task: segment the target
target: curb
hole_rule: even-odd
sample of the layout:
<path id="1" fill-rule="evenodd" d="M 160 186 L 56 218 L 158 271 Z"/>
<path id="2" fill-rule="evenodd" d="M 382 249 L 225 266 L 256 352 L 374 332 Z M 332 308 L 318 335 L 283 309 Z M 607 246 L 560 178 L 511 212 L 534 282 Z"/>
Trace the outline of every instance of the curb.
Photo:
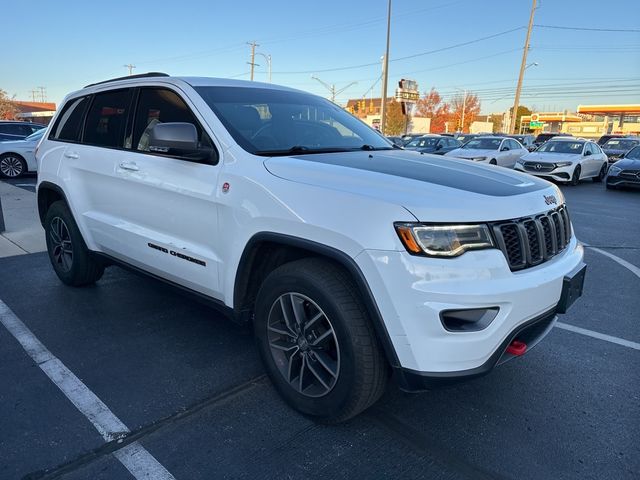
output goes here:
<path id="1" fill-rule="evenodd" d="M 2 233 L 5 231 L 6 227 L 4 221 L 3 211 L 2 206 L 2 199 L 0 195 L 0 233 Z"/>

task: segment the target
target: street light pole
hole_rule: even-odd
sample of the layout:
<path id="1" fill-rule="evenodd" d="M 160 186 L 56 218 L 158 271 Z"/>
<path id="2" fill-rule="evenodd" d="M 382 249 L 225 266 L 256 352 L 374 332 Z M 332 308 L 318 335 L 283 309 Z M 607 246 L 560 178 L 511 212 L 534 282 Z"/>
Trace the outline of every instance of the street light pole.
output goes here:
<path id="1" fill-rule="evenodd" d="M 255 55 L 259 55 L 263 57 L 267 61 L 268 71 L 268 82 L 271 83 L 272 79 L 272 68 L 271 55 L 264 55 L 266 54 L 260 52 L 256 52 Z"/>
<path id="2" fill-rule="evenodd" d="M 391 8 L 391 0 L 388 0 L 387 30 L 386 37 L 386 51 L 383 62 L 383 78 L 382 85 L 381 108 L 381 132 L 384 136 L 385 131 L 386 115 L 387 88 L 388 86 L 388 70 L 389 56 L 390 34 Z"/>
<path id="3" fill-rule="evenodd" d="M 520 96 L 524 73 L 526 68 L 527 55 L 529 48 L 530 37 L 533 23 L 537 0 L 533 0 L 525 42 L 517 86 L 515 96 L 513 111 L 510 120 L 511 125 L 508 131 L 510 133 L 516 133 L 517 113 L 519 105 Z"/>

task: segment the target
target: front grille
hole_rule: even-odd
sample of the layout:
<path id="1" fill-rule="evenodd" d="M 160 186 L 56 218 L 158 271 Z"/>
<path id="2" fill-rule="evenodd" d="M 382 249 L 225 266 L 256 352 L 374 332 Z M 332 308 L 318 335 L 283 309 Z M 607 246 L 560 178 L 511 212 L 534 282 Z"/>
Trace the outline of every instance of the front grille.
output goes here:
<path id="1" fill-rule="evenodd" d="M 549 163 L 535 162 L 529 161 L 523 163 L 525 170 L 533 172 L 543 172 L 547 173 L 552 171 L 556 168 L 554 163 Z"/>
<path id="2" fill-rule="evenodd" d="M 624 170 L 619 173 L 619 176 L 627 178 L 637 179 L 640 178 L 640 170 Z"/>
<path id="3" fill-rule="evenodd" d="M 550 259 L 565 249 L 571 238 L 571 226 L 568 212 L 565 206 L 561 206 L 544 214 L 501 222 L 492 223 L 491 227 L 497 242 L 498 246 L 505 256 L 512 271 L 520 270 L 540 264 Z"/>

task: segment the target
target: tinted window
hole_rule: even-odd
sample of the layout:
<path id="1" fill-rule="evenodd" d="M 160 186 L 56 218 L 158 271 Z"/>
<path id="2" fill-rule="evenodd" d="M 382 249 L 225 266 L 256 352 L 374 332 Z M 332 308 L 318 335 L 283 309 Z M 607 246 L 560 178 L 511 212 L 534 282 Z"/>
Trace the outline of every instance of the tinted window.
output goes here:
<path id="1" fill-rule="evenodd" d="M 625 158 L 633 159 L 637 159 L 640 160 L 640 146 L 637 146 L 635 147 L 625 155 Z"/>
<path id="2" fill-rule="evenodd" d="M 176 122 L 192 123 L 196 128 L 200 144 L 204 147 L 212 147 L 211 141 L 185 102 L 174 92 L 167 89 L 148 88 L 141 90 L 136 111 L 133 134 L 133 141 L 127 139 L 125 147 L 141 151 L 149 151 L 149 139 L 153 126 L 159 123 Z"/>
<path id="3" fill-rule="evenodd" d="M 551 140 L 539 147 L 538 152 L 558 153 L 575 154 L 581 154 L 583 150 L 584 142 L 560 141 L 555 141 Z"/>
<path id="4" fill-rule="evenodd" d="M 27 125 L 16 123 L 14 124 L 8 123 L 6 124 L 0 125 L 0 132 L 13 135 L 26 136 L 31 134 L 32 132 L 31 128 Z"/>
<path id="5" fill-rule="evenodd" d="M 122 147 L 123 143 L 127 120 L 127 116 L 130 105 L 131 94 L 131 90 L 117 90 L 96 94 L 87 116 L 83 139 L 83 143 L 100 146 L 111 147 Z"/>
<path id="6" fill-rule="evenodd" d="M 82 97 L 82 98 L 70 100 L 63 109 L 52 131 L 51 136 L 52 139 L 67 141 L 79 141 L 84 114 L 89 102 L 89 97 Z"/>
<path id="7" fill-rule="evenodd" d="M 468 141 L 462 148 L 465 149 L 478 149 L 497 150 L 500 146 L 502 140 L 499 138 L 479 138 Z"/>
<path id="8" fill-rule="evenodd" d="M 323 98 L 301 92 L 266 88 L 228 87 L 196 87 L 197 91 L 211 108 L 237 143 L 248 152 L 259 155 L 283 155 L 312 153 L 322 151 L 347 151 L 363 149 L 392 149 L 391 143 L 375 131 L 333 103 Z"/>

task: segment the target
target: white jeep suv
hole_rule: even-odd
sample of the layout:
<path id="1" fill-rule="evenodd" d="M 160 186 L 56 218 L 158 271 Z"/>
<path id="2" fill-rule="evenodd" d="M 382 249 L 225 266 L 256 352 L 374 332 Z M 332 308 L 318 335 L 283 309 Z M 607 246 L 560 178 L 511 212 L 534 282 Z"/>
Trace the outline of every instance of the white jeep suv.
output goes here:
<path id="1" fill-rule="evenodd" d="M 342 421 L 366 409 L 380 397 L 390 375 L 408 392 L 478 376 L 535 345 L 553 326 L 555 319 L 581 294 L 584 275 L 583 252 L 573 233 L 563 196 L 556 186 L 525 174 L 459 160 L 401 150 L 335 104 L 304 92 L 268 84 L 205 78 L 176 78 L 161 74 L 145 74 L 93 84 L 68 96 L 38 148 L 38 205 L 53 269 L 65 285 L 82 286 L 98 281 L 107 265 L 122 264 L 205 298 L 237 322 L 251 322 L 267 372 L 284 399 L 297 410 L 326 422 Z"/>

